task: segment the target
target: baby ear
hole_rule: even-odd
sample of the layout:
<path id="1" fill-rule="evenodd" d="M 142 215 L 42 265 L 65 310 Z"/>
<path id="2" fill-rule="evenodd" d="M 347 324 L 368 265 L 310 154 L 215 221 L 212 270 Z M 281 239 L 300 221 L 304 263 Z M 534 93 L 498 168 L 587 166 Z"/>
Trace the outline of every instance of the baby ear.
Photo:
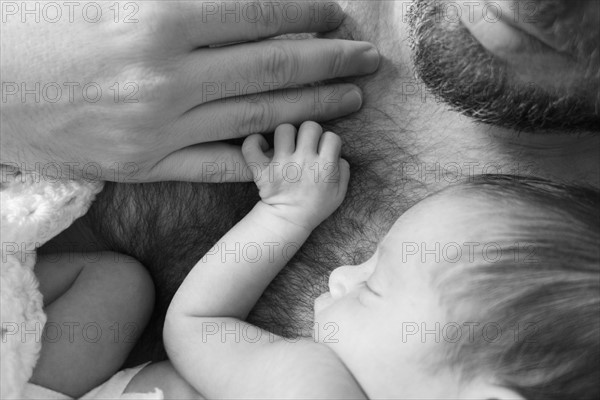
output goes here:
<path id="1" fill-rule="evenodd" d="M 526 399 L 516 392 L 508 388 L 502 387 L 495 384 L 476 380 L 468 383 L 461 392 L 460 399 L 476 399 L 499 400 L 524 400 Z"/>

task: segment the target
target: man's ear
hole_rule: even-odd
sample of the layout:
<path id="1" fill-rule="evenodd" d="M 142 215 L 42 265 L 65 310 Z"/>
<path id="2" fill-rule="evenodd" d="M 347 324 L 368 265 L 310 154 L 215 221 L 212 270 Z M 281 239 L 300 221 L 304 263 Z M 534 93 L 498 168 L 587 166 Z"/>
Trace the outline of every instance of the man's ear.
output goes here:
<path id="1" fill-rule="evenodd" d="M 503 400 L 524 400 L 526 399 L 516 392 L 508 388 L 502 387 L 495 384 L 479 380 L 475 380 L 466 384 L 460 394 L 460 399 L 470 399 Z"/>

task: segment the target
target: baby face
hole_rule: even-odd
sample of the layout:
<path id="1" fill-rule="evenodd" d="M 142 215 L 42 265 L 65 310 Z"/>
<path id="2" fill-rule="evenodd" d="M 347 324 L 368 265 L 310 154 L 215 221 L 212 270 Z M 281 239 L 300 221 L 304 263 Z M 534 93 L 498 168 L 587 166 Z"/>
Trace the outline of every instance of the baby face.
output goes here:
<path id="1" fill-rule="evenodd" d="M 340 267 L 332 272 L 329 282 L 330 292 L 319 297 L 315 303 L 315 338 L 329 347 L 341 358 L 370 398 L 388 397 L 401 398 L 457 398 L 460 390 L 457 377 L 438 372 L 434 374 L 431 366 L 440 354 L 443 339 L 442 330 L 447 323 L 447 314 L 440 302 L 440 295 L 432 282 L 435 274 L 443 268 L 450 268 L 460 260 L 459 247 L 466 243 L 472 243 L 474 238 L 483 237 L 486 229 L 493 229 L 494 221 L 489 218 L 489 206 L 480 200 L 470 199 L 452 193 L 439 195 L 425 200 L 409 210 L 397 221 L 371 258 L 361 265 Z M 488 217 L 482 218 L 484 212 Z"/>

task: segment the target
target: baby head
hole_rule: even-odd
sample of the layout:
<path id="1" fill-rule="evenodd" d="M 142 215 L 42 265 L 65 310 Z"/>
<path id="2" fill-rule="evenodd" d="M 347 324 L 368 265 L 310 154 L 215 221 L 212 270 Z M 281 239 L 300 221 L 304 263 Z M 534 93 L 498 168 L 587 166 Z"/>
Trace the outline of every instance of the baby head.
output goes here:
<path id="1" fill-rule="evenodd" d="M 315 338 L 331 348 L 344 363 L 370 398 L 524 398 L 531 399 L 598 398 L 599 387 L 597 383 L 600 355 L 600 218 L 598 192 L 588 189 L 562 186 L 539 180 L 499 176 L 487 176 L 448 188 L 420 202 L 400 217 L 370 259 L 358 266 L 342 266 L 332 272 L 329 283 L 330 291 L 315 301 Z"/>

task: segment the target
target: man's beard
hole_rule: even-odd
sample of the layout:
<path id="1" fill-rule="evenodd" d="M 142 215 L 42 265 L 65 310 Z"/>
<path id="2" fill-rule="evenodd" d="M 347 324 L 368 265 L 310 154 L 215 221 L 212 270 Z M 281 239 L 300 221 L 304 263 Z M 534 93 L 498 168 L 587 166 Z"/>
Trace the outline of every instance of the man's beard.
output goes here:
<path id="1" fill-rule="evenodd" d="M 410 18 L 411 35 L 415 68 L 420 77 L 433 93 L 459 111 L 482 122 L 490 124 L 523 131 L 556 130 L 574 132 L 589 130 L 597 131 L 600 124 L 599 114 L 594 101 L 571 92 L 567 94 L 554 90 L 546 90 L 533 83 L 527 84 L 518 83 L 510 74 L 510 67 L 485 49 L 460 22 L 444 16 L 439 0 L 414 0 Z"/>

